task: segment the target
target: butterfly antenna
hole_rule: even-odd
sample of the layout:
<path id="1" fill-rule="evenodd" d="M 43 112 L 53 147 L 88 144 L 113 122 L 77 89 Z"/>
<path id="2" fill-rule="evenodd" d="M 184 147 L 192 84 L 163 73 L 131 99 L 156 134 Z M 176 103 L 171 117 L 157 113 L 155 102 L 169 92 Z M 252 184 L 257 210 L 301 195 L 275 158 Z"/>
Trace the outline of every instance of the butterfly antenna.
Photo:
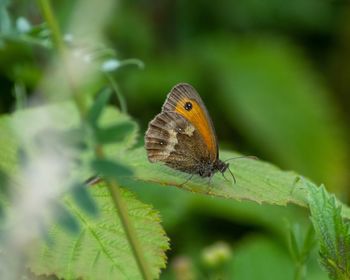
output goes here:
<path id="1" fill-rule="evenodd" d="M 240 156 L 236 157 L 230 158 L 224 161 L 225 162 L 226 162 L 237 159 L 247 158 L 257 160 L 259 160 L 259 158 L 255 156 Z"/>

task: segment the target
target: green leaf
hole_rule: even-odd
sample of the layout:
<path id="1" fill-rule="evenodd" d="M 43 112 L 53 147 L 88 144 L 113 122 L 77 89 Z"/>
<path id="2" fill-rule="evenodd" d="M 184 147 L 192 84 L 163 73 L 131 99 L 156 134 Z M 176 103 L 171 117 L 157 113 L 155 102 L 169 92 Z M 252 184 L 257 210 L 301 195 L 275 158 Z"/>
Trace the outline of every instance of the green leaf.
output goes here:
<path id="1" fill-rule="evenodd" d="M 113 275 L 125 275 L 126 279 L 140 278 L 138 270 L 133 256 L 108 193 L 101 187 L 91 189 L 93 199 L 99 203 L 99 216 L 95 217 L 86 212 L 85 207 L 78 203 L 74 197 L 67 198 L 65 206 L 60 208 L 59 214 L 62 219 L 59 224 L 53 225 L 48 238 L 53 245 L 44 252 L 39 262 L 36 248 L 33 252 L 35 266 L 37 273 L 51 274 L 57 271 L 57 274 L 66 273 L 67 278 L 79 278 L 70 275 L 75 273 L 95 279 L 107 279 L 110 274 L 112 279 L 119 278 Z M 67 135 L 75 137 L 67 137 L 74 142 L 78 139 L 80 123 L 77 111 L 73 104 L 65 102 L 53 105 L 22 110 L 9 116 L 0 117 L 0 168 L 10 175 L 11 179 L 16 177 L 20 164 L 19 153 L 23 136 L 28 141 L 34 139 L 38 132 L 48 128 L 52 131 L 67 131 Z M 152 209 L 137 201 L 128 193 L 124 193 L 124 198 L 135 226 L 137 234 L 145 248 L 146 257 L 154 275 L 159 275 L 160 268 L 165 266 L 165 258 L 164 251 L 168 248 L 167 239 L 159 224 L 159 219 Z M 105 153 L 111 157 L 120 156 L 136 142 L 137 128 L 135 123 L 132 130 L 128 129 L 121 142 L 104 145 Z M 99 119 L 99 127 L 103 129 L 132 122 L 129 117 L 112 108 L 106 108 Z M 86 262 L 84 266 L 79 263 L 71 263 L 76 259 L 77 255 L 66 258 L 67 252 L 71 252 L 72 247 L 67 248 L 66 245 L 80 249 L 79 244 L 86 241 L 87 236 L 92 237 L 87 242 L 86 249 L 92 254 L 84 253 L 82 257 Z M 130 171 L 116 164 L 110 164 L 107 160 L 107 166 L 118 167 L 111 170 L 117 174 L 121 169 L 124 174 L 130 175 Z M 72 232 L 66 229 L 72 229 L 72 221 L 79 221 L 79 227 L 74 228 L 81 234 L 76 239 Z M 68 266 L 61 270 L 60 261 L 64 262 L 68 260 Z M 92 267 L 97 269 L 90 272 L 85 267 Z M 65 210 L 69 212 L 69 216 L 60 214 L 67 214 Z M 122 260 L 120 266 L 118 260 Z M 60 252 L 53 256 L 56 251 Z M 90 245 L 94 243 L 95 247 Z"/>
<path id="2" fill-rule="evenodd" d="M 19 162 L 18 160 L 19 142 L 20 137 L 32 138 L 45 128 L 52 130 L 63 131 L 67 131 L 67 136 L 71 142 L 79 139 L 82 132 L 78 130 L 80 122 L 79 115 L 75 106 L 69 102 L 60 103 L 18 111 L 13 114 L 0 117 L 0 168 L 9 175 L 15 175 L 17 171 Z M 112 158 L 118 155 L 122 155 L 125 151 L 136 143 L 138 132 L 138 126 L 126 115 L 121 113 L 116 109 L 108 106 L 103 112 L 99 123 L 99 128 L 103 129 L 126 124 L 133 124 L 132 129 L 125 133 L 122 141 L 104 145 L 105 154 Z M 82 181 L 93 174 L 88 173 Z M 28 126 L 28 122 L 41 125 L 32 125 Z"/>
<path id="3" fill-rule="evenodd" d="M 93 199 L 88 191 L 88 186 L 85 184 L 77 184 L 75 187 L 74 185 L 71 191 L 72 195 L 72 196 L 77 204 L 78 205 L 84 210 L 88 213 L 95 216 L 98 214 L 98 210 L 95 204 Z"/>
<path id="4" fill-rule="evenodd" d="M 321 262 L 328 272 L 329 276 L 333 279 L 350 279 L 350 224 L 348 220 L 344 220 L 341 215 L 341 206 L 333 195 L 328 194 L 323 186 L 319 187 L 313 184 L 308 183 L 309 187 L 309 193 L 308 200 L 310 209 L 311 217 L 310 217 L 315 229 L 316 234 L 319 240 L 320 246 L 320 252 Z"/>
<path id="5" fill-rule="evenodd" d="M 300 180 L 300 176 L 293 172 L 289 171 L 284 171 L 268 163 L 259 160 L 247 159 L 239 159 L 230 163 L 230 168 L 238 181 L 235 185 L 232 180 L 227 182 L 220 174 L 215 174 L 209 185 L 209 180 L 195 176 L 185 184 L 182 184 L 190 178 L 190 174 L 174 170 L 160 163 L 152 164 L 147 159 L 145 148 L 139 148 L 128 151 L 128 156 L 124 158 L 123 163 L 128 165 L 134 171 L 134 176 L 122 180 L 123 184 L 131 187 L 143 182 L 162 185 L 175 186 L 191 192 L 232 199 L 241 200 L 250 200 L 259 203 L 265 203 L 279 205 L 285 205 L 292 203 L 300 206 L 307 207 L 307 191 L 309 186 L 306 180 Z M 219 154 L 222 160 L 240 155 L 229 151 L 223 151 Z M 342 213 L 344 217 L 350 218 L 350 207 L 343 206 Z"/>
<path id="6" fill-rule="evenodd" d="M 210 183 L 207 178 L 202 178 L 196 175 L 189 181 L 186 184 L 182 185 L 191 175 L 170 168 L 160 163 L 153 164 L 148 161 L 145 149 L 142 147 L 129 152 L 125 161 L 133 170 L 137 180 L 164 185 L 176 186 L 191 192 L 241 200 L 248 199 L 260 203 L 267 202 L 271 204 L 284 205 L 290 202 L 300 205 L 306 206 L 305 196 L 300 192 L 301 181 L 296 182 L 297 174 L 292 172 L 284 172 L 272 165 L 258 160 L 245 159 L 234 161 L 230 164 L 230 168 L 237 179 L 237 183 L 225 180 L 219 173 L 214 175 Z M 238 154 L 230 152 L 220 152 L 222 160 L 233 157 L 238 156 Z"/>
<path id="7" fill-rule="evenodd" d="M 73 235 L 59 226 L 54 224 L 50 229 L 49 234 L 51 241 L 51 246 L 43 243 L 43 241 L 33 248 L 29 264 L 30 269 L 38 275 L 46 275 L 55 274 L 58 278 L 71 279 L 142 279 L 122 226 L 112 202 L 107 188 L 100 184 L 89 189 L 90 193 L 98 205 L 100 215 L 95 218 L 81 210 L 69 196 L 65 200 L 65 205 L 80 223 L 80 230 L 77 235 Z M 151 270 L 153 278 L 159 278 L 160 269 L 165 267 L 166 259 L 165 252 L 169 247 L 167 238 L 159 222 L 159 216 L 151 207 L 140 202 L 128 191 L 122 189 L 122 195 L 127 206 L 129 215 L 133 223 L 148 264 Z"/>
<path id="8" fill-rule="evenodd" d="M 301 253 L 301 259 L 306 260 L 308 257 L 310 253 L 316 242 L 315 238 L 315 234 L 313 228 L 310 226 L 308 230 L 304 239 L 303 246 Z"/>
<path id="9" fill-rule="evenodd" d="M 109 99 L 111 95 L 112 91 L 108 86 L 107 88 L 105 88 L 99 93 L 98 94 L 97 98 L 87 114 L 87 121 L 94 127 L 96 127 L 98 121 L 102 113 L 105 106 L 106 106 Z"/>
<path id="10" fill-rule="evenodd" d="M 134 129 L 135 131 L 135 123 L 131 122 L 125 122 L 125 123 L 114 125 L 101 129 L 98 128 L 96 132 L 97 141 L 102 144 L 108 144 L 123 141 Z"/>
<path id="11" fill-rule="evenodd" d="M 300 228 L 298 224 L 295 225 L 290 227 L 288 235 L 288 243 L 290 251 L 291 254 L 294 262 L 298 262 L 300 258 L 301 253 L 299 252 L 301 251 L 300 246 Z"/>
<path id="12" fill-rule="evenodd" d="M 52 105 L 38 107 L 31 109 L 23 109 L 12 114 L 0 117 L 0 169 L 8 178 L 6 183 L 0 185 L 4 188 L 11 184 L 11 190 L 12 194 L 21 190 L 22 186 L 17 181 L 18 172 L 21 164 L 22 147 L 20 143 L 24 140 L 29 141 L 31 138 L 31 143 L 35 143 L 39 144 L 41 151 L 43 148 L 56 149 L 59 154 L 63 152 L 61 146 L 65 144 L 70 147 L 79 145 L 86 140 L 83 136 L 85 132 L 81 129 L 79 117 L 75 106 L 72 103 L 65 102 Z M 100 125 L 101 129 L 108 128 L 112 126 L 120 126 L 133 124 L 132 129 L 125 131 L 123 139 L 117 143 L 112 143 L 104 146 L 106 153 L 112 157 L 117 154 L 121 154 L 135 143 L 138 129 L 135 123 L 131 121 L 129 117 L 112 108 L 107 107 L 103 112 L 100 121 Z M 73 189 L 73 194 L 78 205 L 92 215 L 95 211 L 88 195 L 81 190 Z M 82 183 L 92 175 L 92 170 L 82 169 L 80 164 L 75 164 L 71 171 L 77 173 L 80 177 Z M 61 222 L 74 230 L 74 222 L 70 220 L 70 216 L 64 216 L 64 208 L 59 215 Z M 78 154 L 74 151 L 69 152 L 70 158 L 78 163 L 80 158 L 75 158 L 75 156 L 85 158 L 85 152 L 82 148 Z M 9 201 L 4 195 L 5 193 L 0 191 L 0 198 L 1 204 L 9 206 Z M 56 143 L 51 147 L 43 146 L 48 144 L 46 140 L 42 143 L 37 141 L 44 139 L 47 140 L 48 136 L 52 138 L 50 143 Z M 43 137 L 37 137 L 41 132 Z"/>
<path id="13" fill-rule="evenodd" d="M 117 180 L 121 177 L 130 176 L 132 175 L 132 171 L 128 168 L 116 162 L 114 162 L 106 160 L 95 160 L 92 162 L 92 166 L 93 170 L 95 170 L 97 174 L 102 175 L 102 177 L 113 178 Z"/>
<path id="14" fill-rule="evenodd" d="M 76 219 L 75 218 L 65 206 L 61 205 L 61 203 L 54 202 L 54 206 L 55 218 L 59 225 L 60 225 L 67 230 L 71 232 L 76 233 L 79 231 L 79 225 Z"/>
<path id="15" fill-rule="evenodd" d="M 294 279 L 306 279 L 307 265 L 307 261 L 310 255 L 315 244 L 313 227 L 309 226 L 308 230 L 304 234 L 299 224 L 294 224 L 293 226 L 289 226 L 288 241 L 289 249 L 295 266 Z"/>
<path id="16" fill-rule="evenodd" d="M 312 227 L 308 227 L 310 228 L 304 233 L 301 228 L 302 227 L 298 224 L 294 224 L 293 226 L 289 226 L 289 234 L 288 241 L 290 249 L 290 251 L 295 262 L 299 262 L 301 264 L 305 263 L 311 250 L 314 245 L 314 233 Z"/>

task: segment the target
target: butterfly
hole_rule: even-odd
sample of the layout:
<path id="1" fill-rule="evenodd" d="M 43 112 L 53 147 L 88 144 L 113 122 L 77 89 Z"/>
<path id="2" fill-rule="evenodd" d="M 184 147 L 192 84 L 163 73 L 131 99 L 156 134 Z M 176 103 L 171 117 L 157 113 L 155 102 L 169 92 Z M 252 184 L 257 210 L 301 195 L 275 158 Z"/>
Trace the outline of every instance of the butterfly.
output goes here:
<path id="1" fill-rule="evenodd" d="M 190 180 L 194 174 L 204 178 L 208 177 L 211 178 L 216 172 L 220 172 L 224 175 L 230 164 L 219 159 L 219 151 L 217 139 L 213 124 L 208 112 L 201 98 L 197 92 L 190 84 L 185 83 L 181 83 L 174 86 L 168 95 L 162 107 L 162 111 L 149 123 L 148 128 L 145 134 L 145 146 L 150 163 L 161 162 L 174 169 L 191 174 Z M 235 182 L 236 181 L 231 171 L 230 172 Z"/>

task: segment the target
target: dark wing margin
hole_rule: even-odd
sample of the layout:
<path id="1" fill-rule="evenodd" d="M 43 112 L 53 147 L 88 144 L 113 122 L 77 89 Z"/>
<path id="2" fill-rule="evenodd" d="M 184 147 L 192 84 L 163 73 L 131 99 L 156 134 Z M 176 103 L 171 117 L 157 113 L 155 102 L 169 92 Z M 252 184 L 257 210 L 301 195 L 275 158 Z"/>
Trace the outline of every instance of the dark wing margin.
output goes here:
<path id="1" fill-rule="evenodd" d="M 176 107 L 179 102 L 184 99 L 187 99 L 196 101 L 203 111 L 209 127 L 213 136 L 212 140 L 215 144 L 216 159 L 219 157 L 219 152 L 216 133 L 213 123 L 204 103 L 198 93 L 194 87 L 187 83 L 179 83 L 173 87 L 169 93 L 165 102 L 162 107 L 162 112 L 172 112 L 176 111 Z"/>
<path id="2" fill-rule="evenodd" d="M 195 89 L 189 84 L 185 83 L 181 83 L 179 84 L 178 84 L 173 87 L 168 95 L 166 100 L 162 107 L 162 111 L 175 111 L 176 106 L 179 101 L 185 98 L 191 99 L 197 101 L 197 103 L 204 109 L 209 118 L 206 108 L 201 98 Z"/>

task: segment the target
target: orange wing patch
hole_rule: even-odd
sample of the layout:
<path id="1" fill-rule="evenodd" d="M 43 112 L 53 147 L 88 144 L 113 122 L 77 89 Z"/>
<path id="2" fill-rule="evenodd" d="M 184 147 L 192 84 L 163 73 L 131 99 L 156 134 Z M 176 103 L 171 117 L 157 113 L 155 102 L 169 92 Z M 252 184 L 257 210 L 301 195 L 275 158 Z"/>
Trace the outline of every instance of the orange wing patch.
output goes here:
<path id="1" fill-rule="evenodd" d="M 211 156 L 215 159 L 217 155 L 215 135 L 211 128 L 211 127 L 205 113 L 198 104 L 195 100 L 183 99 L 176 104 L 175 111 L 184 117 L 192 123 L 203 137 L 204 141 L 207 146 Z M 189 110 L 185 110 L 185 104 L 190 103 L 192 108 Z"/>

